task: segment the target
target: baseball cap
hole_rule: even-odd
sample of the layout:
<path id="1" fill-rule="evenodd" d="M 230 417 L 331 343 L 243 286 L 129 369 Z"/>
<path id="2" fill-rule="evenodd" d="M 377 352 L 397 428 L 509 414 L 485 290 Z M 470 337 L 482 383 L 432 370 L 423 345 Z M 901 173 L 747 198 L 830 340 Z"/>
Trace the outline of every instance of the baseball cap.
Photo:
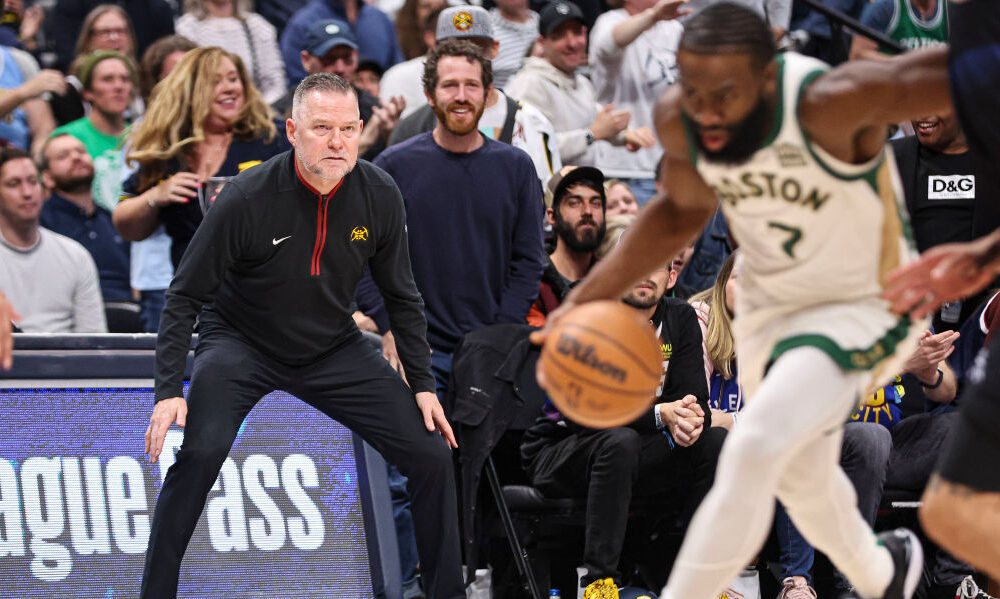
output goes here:
<path id="1" fill-rule="evenodd" d="M 337 45 L 344 45 L 356 50 L 358 49 L 357 40 L 349 24 L 338 20 L 331 19 L 317 22 L 309 29 L 302 44 L 302 49 L 315 56 L 323 56 Z"/>
<path id="2" fill-rule="evenodd" d="M 539 33 L 545 37 L 565 21 L 573 19 L 583 23 L 584 19 L 582 11 L 576 4 L 563 0 L 555 0 L 542 8 L 539 14 Z"/>
<path id="3" fill-rule="evenodd" d="M 445 39 L 458 38 L 484 38 L 495 40 L 488 12 L 481 7 L 472 5 L 461 5 L 448 8 L 442 11 L 438 18 L 436 32 L 436 41 L 440 42 Z"/>
<path id="4" fill-rule="evenodd" d="M 554 209 L 558 206 L 559 201 L 566 193 L 569 188 L 581 181 L 589 181 L 595 184 L 602 199 L 602 203 L 606 203 L 606 197 L 604 187 L 604 174 L 598 169 L 593 167 L 581 166 L 568 171 L 564 169 L 550 178 L 547 185 L 550 194 L 546 194 L 547 199 L 551 194 L 550 207 Z"/>

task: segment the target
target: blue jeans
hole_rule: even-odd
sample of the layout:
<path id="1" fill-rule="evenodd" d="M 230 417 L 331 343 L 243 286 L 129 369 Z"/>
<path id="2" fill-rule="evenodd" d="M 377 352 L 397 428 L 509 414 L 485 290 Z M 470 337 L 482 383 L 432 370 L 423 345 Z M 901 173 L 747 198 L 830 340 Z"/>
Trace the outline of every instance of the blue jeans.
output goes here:
<path id="1" fill-rule="evenodd" d="M 811 570 L 814 560 L 815 550 L 805 539 L 793 524 L 782 505 L 778 502 L 776 508 L 774 526 L 779 545 L 781 572 L 782 578 L 794 576 L 803 576 L 811 583 Z"/>
<path id="2" fill-rule="evenodd" d="M 439 350 L 433 350 L 431 357 L 431 368 L 436 384 L 436 392 L 440 401 L 444 406 L 445 400 L 445 396 L 452 367 L 453 354 L 444 352 Z"/>
<path id="3" fill-rule="evenodd" d="M 656 193 L 655 179 L 651 178 L 627 178 L 621 180 L 628 185 L 635 197 L 640 207 L 646 204 Z"/>
<path id="4" fill-rule="evenodd" d="M 157 333 L 161 314 L 165 305 L 165 290 L 144 290 L 140 292 L 140 316 L 143 328 L 143 332 L 150 333 Z"/>

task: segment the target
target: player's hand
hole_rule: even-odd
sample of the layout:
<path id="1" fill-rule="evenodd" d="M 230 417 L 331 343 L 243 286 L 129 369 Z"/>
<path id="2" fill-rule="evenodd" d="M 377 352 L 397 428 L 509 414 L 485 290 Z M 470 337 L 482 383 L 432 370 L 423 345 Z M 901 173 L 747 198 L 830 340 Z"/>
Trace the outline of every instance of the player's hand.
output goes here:
<path id="1" fill-rule="evenodd" d="M 387 331 L 382 337 L 382 354 L 384 359 L 389 363 L 391 367 L 399 373 L 405 383 L 408 385 L 404 368 L 400 359 L 398 353 L 394 339 L 394 336 L 391 331 Z"/>
<path id="2" fill-rule="evenodd" d="M 974 294 L 990 283 L 998 273 L 995 263 L 997 259 L 996 241 L 992 235 L 971 242 L 946 244 L 929 249 L 916 261 L 889 274 L 887 287 L 881 296 L 890 302 L 892 310 L 899 314 L 909 314 L 915 318 L 922 318 L 936 311 L 944 302 L 953 301 Z"/>
<path id="3" fill-rule="evenodd" d="M 176 173 L 157 184 L 152 201 L 157 207 L 162 207 L 172 203 L 188 203 L 192 198 L 196 198 L 202 182 L 199 176 L 192 172 L 182 171 Z"/>
<path id="4" fill-rule="evenodd" d="M 445 440 L 450 448 L 454 449 L 458 447 L 453 431 L 444 414 L 443 409 L 435 393 L 427 391 L 415 393 L 415 398 L 419 408 L 423 416 L 425 426 L 428 431 L 438 431 Z"/>
<path id="5" fill-rule="evenodd" d="M 13 361 L 13 323 L 20 321 L 22 317 L 14 308 L 1 291 L 0 294 L 0 366 L 4 370 L 8 370 L 12 367 Z"/>
<path id="6" fill-rule="evenodd" d="M 658 21 L 665 20 L 670 20 L 690 14 L 692 10 L 686 6 L 688 0 L 660 0 L 652 7 L 654 19 Z"/>
<path id="7" fill-rule="evenodd" d="M 954 342 L 959 338 L 960 333 L 948 330 L 932 335 L 930 331 L 925 331 L 919 342 L 918 347 L 903 365 L 903 371 L 913 374 L 922 381 L 933 383 L 937 375 L 936 371 L 940 363 L 954 352 Z"/>
<path id="8" fill-rule="evenodd" d="M 149 454 L 150 463 L 156 463 L 162 450 L 166 434 L 170 426 L 175 423 L 183 429 L 186 423 L 187 405 L 183 397 L 174 397 L 161 400 L 156 403 L 150 419 L 150 423 L 145 434 L 145 453 Z"/>
<path id="9" fill-rule="evenodd" d="M 639 149 L 653 147 L 656 142 L 655 134 L 647 127 L 643 127 L 636 129 L 628 129 L 625 134 L 626 149 L 630 152 L 638 151 Z"/>
<path id="10" fill-rule="evenodd" d="M 614 110 L 614 104 L 607 104 L 597 113 L 592 124 L 588 127 L 596 140 L 603 140 L 613 138 L 626 128 L 630 119 L 630 112 L 627 110 Z"/>
<path id="11" fill-rule="evenodd" d="M 694 396 L 686 395 L 683 399 L 673 402 L 672 411 L 672 418 L 668 419 L 669 432 L 678 446 L 687 447 L 696 442 L 704 428 L 705 415 Z"/>

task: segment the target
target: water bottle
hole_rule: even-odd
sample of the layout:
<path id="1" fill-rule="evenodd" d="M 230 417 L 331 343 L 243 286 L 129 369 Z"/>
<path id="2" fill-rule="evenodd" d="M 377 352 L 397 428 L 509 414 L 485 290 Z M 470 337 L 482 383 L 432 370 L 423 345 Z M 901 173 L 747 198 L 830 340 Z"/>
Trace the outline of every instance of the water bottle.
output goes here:
<path id="1" fill-rule="evenodd" d="M 559 589 L 554 588 L 549 590 L 549 599 L 561 599 L 561 593 Z"/>

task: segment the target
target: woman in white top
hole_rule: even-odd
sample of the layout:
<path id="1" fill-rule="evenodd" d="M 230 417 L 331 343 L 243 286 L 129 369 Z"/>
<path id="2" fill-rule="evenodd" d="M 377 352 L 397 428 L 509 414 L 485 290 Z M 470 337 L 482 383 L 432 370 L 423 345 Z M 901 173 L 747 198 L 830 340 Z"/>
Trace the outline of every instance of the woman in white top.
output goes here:
<path id="1" fill-rule="evenodd" d="M 184 0 L 184 13 L 175 24 L 175 32 L 203 46 L 218 46 L 238 55 L 245 64 L 266 103 L 270 104 L 282 97 L 287 92 L 284 64 L 278 47 L 276 30 L 266 19 L 252 11 L 250 0 Z"/>

